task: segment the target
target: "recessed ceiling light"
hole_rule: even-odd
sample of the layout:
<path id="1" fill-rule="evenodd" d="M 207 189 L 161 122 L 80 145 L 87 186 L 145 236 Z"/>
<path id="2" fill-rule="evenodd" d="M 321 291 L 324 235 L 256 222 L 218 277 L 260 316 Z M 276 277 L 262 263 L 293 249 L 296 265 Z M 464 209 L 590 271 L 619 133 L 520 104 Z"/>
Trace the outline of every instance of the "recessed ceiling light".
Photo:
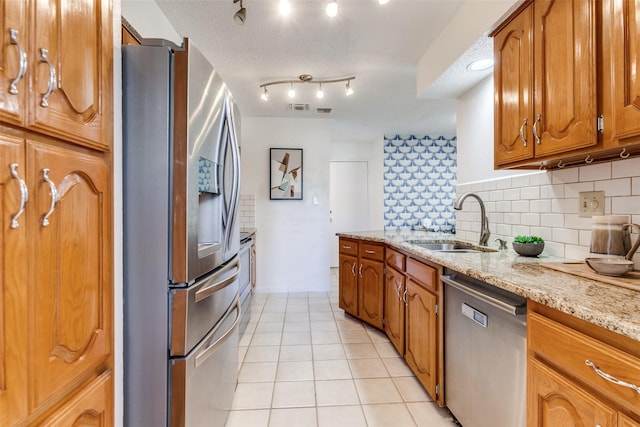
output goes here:
<path id="1" fill-rule="evenodd" d="M 473 71 L 480 71 L 485 70 L 491 68 L 494 64 L 494 59 L 492 58 L 483 58 L 474 61 L 470 63 L 467 67 L 468 70 Z"/>

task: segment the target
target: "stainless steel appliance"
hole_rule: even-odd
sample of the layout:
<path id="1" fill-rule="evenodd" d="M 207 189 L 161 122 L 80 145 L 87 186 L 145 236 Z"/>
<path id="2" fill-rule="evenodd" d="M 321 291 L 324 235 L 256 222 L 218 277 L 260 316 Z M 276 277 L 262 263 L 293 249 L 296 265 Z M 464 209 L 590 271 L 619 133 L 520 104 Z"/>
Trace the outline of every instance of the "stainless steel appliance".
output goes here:
<path id="1" fill-rule="evenodd" d="M 246 329 L 250 317 L 251 309 L 251 296 L 253 291 L 252 286 L 252 246 L 254 244 L 253 233 L 243 232 L 241 235 L 241 245 L 239 255 L 239 257 L 241 268 L 239 279 L 239 299 L 241 306 L 242 315 L 240 321 L 240 334 L 243 334 Z"/>
<path id="2" fill-rule="evenodd" d="M 239 225 L 236 219 L 239 201 L 239 151 L 237 141 L 236 107 L 227 88 L 213 67 L 189 40 L 185 39 L 182 47 L 163 40 L 144 40 L 142 46 L 123 46 L 123 137 L 124 243 L 124 360 L 125 426 L 224 426 L 237 382 L 239 321 L 241 312 L 239 300 Z"/>
<path id="3" fill-rule="evenodd" d="M 463 427 L 524 427 L 526 423 L 526 299 L 519 296 L 450 270 L 445 270 L 442 280 L 444 284 L 445 312 L 445 400 L 448 408 Z"/>

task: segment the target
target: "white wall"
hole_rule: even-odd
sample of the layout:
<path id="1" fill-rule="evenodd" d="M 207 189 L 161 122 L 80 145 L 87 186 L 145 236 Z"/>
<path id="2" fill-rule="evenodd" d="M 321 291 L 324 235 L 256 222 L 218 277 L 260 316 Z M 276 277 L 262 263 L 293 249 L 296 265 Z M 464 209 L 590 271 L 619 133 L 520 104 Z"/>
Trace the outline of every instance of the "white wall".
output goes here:
<path id="1" fill-rule="evenodd" d="M 330 121 L 325 119 L 299 119 L 242 117 L 242 177 L 242 193 L 255 194 L 257 239 L 257 292 L 300 292 L 329 290 L 329 197 Z M 303 148 L 303 200 L 269 200 L 269 148 Z M 314 197 L 318 202 L 317 206 L 313 203 Z"/>
<path id="2" fill-rule="evenodd" d="M 170 40 L 177 44 L 182 44 L 182 38 L 174 29 L 164 14 L 154 0 L 122 0 L 122 15 L 143 38 L 160 38 Z"/>

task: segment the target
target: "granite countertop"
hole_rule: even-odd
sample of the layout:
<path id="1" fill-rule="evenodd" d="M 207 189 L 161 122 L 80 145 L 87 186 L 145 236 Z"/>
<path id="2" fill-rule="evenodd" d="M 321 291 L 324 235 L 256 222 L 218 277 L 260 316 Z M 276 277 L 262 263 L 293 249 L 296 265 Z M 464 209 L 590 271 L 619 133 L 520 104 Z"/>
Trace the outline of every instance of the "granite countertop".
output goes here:
<path id="1" fill-rule="evenodd" d="M 473 253 L 446 253 L 427 250 L 407 242 L 424 240 L 435 241 L 459 240 L 455 235 L 420 231 L 371 231 L 367 232 L 337 233 L 341 237 L 361 239 L 389 244 L 427 260 L 525 297 L 537 302 L 631 338 L 640 341 L 640 291 L 633 290 L 552 270 L 541 266 L 541 262 L 562 262 L 566 259 L 543 255 L 536 258 L 521 257 L 511 249 L 495 252 Z"/>

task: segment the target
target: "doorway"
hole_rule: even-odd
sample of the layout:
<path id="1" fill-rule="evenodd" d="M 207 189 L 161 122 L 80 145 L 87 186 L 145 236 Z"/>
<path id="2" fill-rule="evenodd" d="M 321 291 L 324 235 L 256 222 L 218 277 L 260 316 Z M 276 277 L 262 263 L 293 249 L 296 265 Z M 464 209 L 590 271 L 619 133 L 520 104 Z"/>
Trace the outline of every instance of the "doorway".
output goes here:
<path id="1" fill-rule="evenodd" d="M 330 168 L 330 264 L 332 268 L 338 266 L 338 240 L 336 232 L 364 231 L 370 229 L 369 218 L 369 212 L 368 161 L 330 161 Z"/>

